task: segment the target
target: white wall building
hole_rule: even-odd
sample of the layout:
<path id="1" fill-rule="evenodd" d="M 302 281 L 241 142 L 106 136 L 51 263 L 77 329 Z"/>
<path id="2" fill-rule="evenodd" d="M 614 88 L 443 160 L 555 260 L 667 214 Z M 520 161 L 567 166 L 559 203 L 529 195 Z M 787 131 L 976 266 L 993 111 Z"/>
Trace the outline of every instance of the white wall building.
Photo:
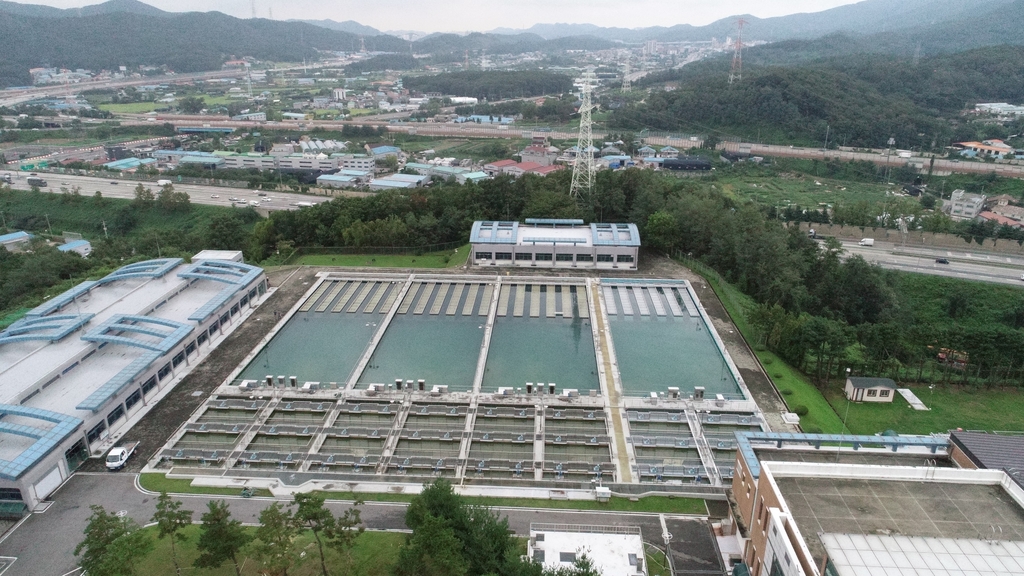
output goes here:
<path id="1" fill-rule="evenodd" d="M 514 222 L 478 221 L 473 224 L 470 240 L 472 247 L 471 262 L 478 266 L 579 267 L 636 270 L 640 240 L 637 227 L 633 224 L 584 224 L 583 220 L 527 219 L 525 224 Z"/>
<path id="2" fill-rule="evenodd" d="M 128 264 L 98 281 L 86 281 L 40 305 L 0 334 L 0 504 L 15 507 L 20 500 L 30 510 L 61 484 L 86 458 L 103 454 L 113 443 L 112 438 L 120 436 L 207 355 L 267 295 L 267 279 L 260 268 L 233 261 L 199 259 L 188 265 L 176 257 Z"/>
<path id="3" fill-rule="evenodd" d="M 548 569 L 570 568 L 579 557 L 585 554 L 593 563 L 598 572 L 603 576 L 626 576 L 647 574 L 641 529 L 635 526 L 594 526 L 533 523 L 530 527 L 530 539 L 528 545 L 528 557 Z"/>

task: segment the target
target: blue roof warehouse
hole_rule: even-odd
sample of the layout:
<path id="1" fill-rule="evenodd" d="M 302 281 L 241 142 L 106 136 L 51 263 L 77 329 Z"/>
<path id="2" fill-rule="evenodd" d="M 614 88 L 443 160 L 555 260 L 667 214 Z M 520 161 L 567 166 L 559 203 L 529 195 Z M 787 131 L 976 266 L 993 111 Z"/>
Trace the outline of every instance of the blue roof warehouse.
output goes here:
<path id="1" fill-rule="evenodd" d="M 261 268 L 230 260 L 204 260 L 197 256 L 190 265 L 175 257 L 128 264 L 98 281 L 87 281 L 45 302 L 0 333 L 0 507 L 31 509 L 50 494 L 89 456 L 101 454 L 217 345 L 267 294 L 267 280 Z"/>

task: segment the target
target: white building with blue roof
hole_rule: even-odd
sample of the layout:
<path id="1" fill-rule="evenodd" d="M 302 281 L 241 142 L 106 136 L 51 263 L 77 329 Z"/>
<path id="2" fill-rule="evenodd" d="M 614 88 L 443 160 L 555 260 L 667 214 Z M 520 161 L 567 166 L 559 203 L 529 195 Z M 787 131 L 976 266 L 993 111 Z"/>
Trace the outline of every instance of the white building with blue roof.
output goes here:
<path id="1" fill-rule="evenodd" d="M 640 240 L 636 224 L 598 223 L 585 224 L 583 220 L 571 219 L 526 219 L 525 223 L 496 221 L 478 221 L 473 224 L 470 240 L 472 253 L 470 260 L 476 266 L 496 266 L 590 268 L 636 270 Z"/>
<path id="2" fill-rule="evenodd" d="M 196 259 L 190 265 L 175 257 L 128 264 L 100 280 L 84 282 L 39 306 L 0 333 L 0 509 L 31 510 L 61 484 L 87 457 L 103 455 L 116 441 L 234 329 L 268 294 L 267 280 L 261 268 L 230 260 Z"/>

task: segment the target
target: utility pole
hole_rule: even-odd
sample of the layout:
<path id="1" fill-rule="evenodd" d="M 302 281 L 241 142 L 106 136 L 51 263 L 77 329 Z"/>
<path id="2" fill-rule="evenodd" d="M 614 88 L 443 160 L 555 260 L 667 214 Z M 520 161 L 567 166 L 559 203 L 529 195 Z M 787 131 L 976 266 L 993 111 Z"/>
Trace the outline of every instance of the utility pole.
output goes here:
<path id="1" fill-rule="evenodd" d="M 825 141 L 824 147 L 827 152 L 828 149 L 828 144 L 830 129 L 830 125 L 827 125 L 827 127 Z"/>
<path id="2" fill-rule="evenodd" d="M 625 93 L 631 92 L 631 87 L 630 74 L 631 72 L 628 58 L 625 64 L 623 73 L 622 90 Z"/>
<path id="3" fill-rule="evenodd" d="M 45 219 L 46 219 L 48 230 L 48 234 L 52 236 L 52 230 L 49 219 L 48 218 L 48 214 L 44 214 Z"/>
<path id="4" fill-rule="evenodd" d="M 105 221 L 106 220 L 101 220 L 102 227 L 104 232 L 105 239 L 109 238 L 107 228 Z"/>
<path id="5" fill-rule="evenodd" d="M 742 19 L 737 19 L 737 38 L 734 47 L 734 53 L 732 63 L 732 67 L 729 79 L 730 86 L 735 81 L 742 81 L 742 31 L 743 27 L 747 22 Z"/>
<path id="6" fill-rule="evenodd" d="M 592 83 L 595 77 L 592 66 L 583 75 L 580 112 L 580 125 L 577 146 L 578 150 L 574 163 L 570 192 L 570 196 L 577 201 L 583 192 L 589 197 L 593 187 L 595 168 L 593 152 L 592 117 Z"/>

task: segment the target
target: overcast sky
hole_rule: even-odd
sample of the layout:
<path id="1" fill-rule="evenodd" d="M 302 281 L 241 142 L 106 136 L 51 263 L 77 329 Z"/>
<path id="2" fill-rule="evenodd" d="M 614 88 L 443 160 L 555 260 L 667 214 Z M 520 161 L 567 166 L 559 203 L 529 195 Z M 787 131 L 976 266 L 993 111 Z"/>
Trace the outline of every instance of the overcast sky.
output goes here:
<path id="1" fill-rule="evenodd" d="M 761 18 L 803 12 L 814 12 L 853 3 L 857 0 L 521 0 L 255 0 L 257 16 L 265 18 L 272 9 L 274 19 L 314 19 L 353 20 L 383 30 L 460 31 L 485 31 L 500 27 L 525 28 L 537 23 L 590 23 L 602 26 L 637 27 L 683 24 L 701 25 L 736 14 L 752 14 Z M 149 4 L 168 11 L 219 11 L 238 17 L 251 17 L 253 0 L 144 0 Z M 99 3 L 95 0 L 46 0 L 38 3 L 67 8 Z"/>

